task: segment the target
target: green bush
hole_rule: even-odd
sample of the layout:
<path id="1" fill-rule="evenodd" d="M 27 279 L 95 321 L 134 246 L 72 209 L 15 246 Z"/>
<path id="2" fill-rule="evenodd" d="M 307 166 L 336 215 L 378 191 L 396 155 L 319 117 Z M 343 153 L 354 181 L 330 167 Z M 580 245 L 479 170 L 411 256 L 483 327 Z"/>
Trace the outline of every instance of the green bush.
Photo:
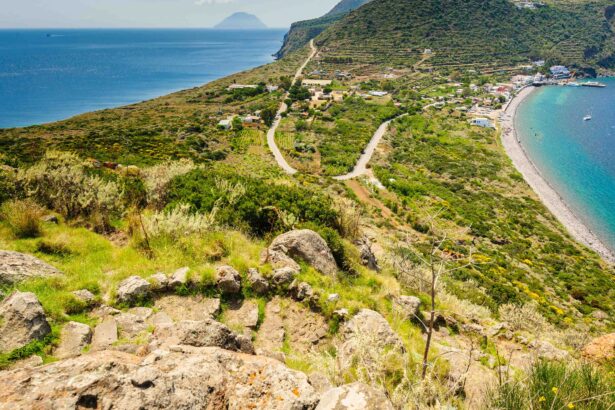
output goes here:
<path id="1" fill-rule="evenodd" d="M 611 409 L 615 400 L 615 380 L 611 378 L 601 370 L 589 364 L 574 364 L 561 362 L 552 362 L 543 360 L 536 363 L 530 370 L 527 378 L 520 380 L 512 380 L 504 382 L 497 388 L 489 392 L 489 409 L 515 410 L 544 409 L 570 409 L 574 408 L 592 410 L 604 410 Z"/>
<path id="2" fill-rule="evenodd" d="M 40 219 L 43 214 L 43 209 L 32 200 L 12 200 L 4 203 L 0 208 L 0 218 L 6 222 L 12 233 L 17 238 L 32 238 L 40 236 L 42 232 L 41 223 Z"/>

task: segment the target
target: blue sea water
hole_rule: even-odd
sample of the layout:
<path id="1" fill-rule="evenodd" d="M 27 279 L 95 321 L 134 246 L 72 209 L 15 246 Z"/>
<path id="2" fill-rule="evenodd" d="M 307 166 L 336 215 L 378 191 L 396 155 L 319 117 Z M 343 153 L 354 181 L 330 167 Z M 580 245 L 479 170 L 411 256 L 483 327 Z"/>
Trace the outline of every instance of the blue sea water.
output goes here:
<path id="1" fill-rule="evenodd" d="M 51 29 L 47 30 L 0 30 L 0 128 L 32 125 L 63 119 L 80 113 L 138 102 L 175 91 L 200 85 L 233 73 L 273 61 L 272 54 L 278 50 L 284 35 L 284 30 L 235 31 L 203 29 L 83 29 L 63 30 Z"/>
<path id="2" fill-rule="evenodd" d="M 615 251 L 615 77 L 599 80 L 607 84 L 607 88 L 571 87 L 550 86 L 541 88 L 534 92 L 519 106 L 515 122 L 522 145 L 543 176 L 559 194 L 573 211 L 599 238 L 610 249 Z M 592 116 L 592 121 L 582 121 L 587 114 Z"/>

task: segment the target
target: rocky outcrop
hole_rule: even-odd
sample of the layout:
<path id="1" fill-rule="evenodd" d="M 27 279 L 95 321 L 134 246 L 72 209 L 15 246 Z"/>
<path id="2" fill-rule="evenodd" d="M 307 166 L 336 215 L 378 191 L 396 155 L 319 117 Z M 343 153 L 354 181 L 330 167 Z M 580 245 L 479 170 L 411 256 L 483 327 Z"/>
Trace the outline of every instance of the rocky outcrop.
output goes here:
<path id="1" fill-rule="evenodd" d="M 293 281 L 295 276 L 300 272 L 291 267 L 280 267 L 282 268 L 275 269 L 271 276 L 272 283 L 278 287 L 283 287 L 289 285 Z"/>
<path id="2" fill-rule="evenodd" d="M 121 303 L 131 303 L 145 298 L 149 295 L 151 286 L 149 282 L 138 276 L 132 276 L 120 282 L 117 292 L 117 300 Z"/>
<path id="3" fill-rule="evenodd" d="M 169 279 L 168 286 L 171 288 L 175 288 L 180 286 L 185 285 L 188 283 L 188 274 L 190 269 L 187 267 L 183 267 L 174 272 Z"/>
<path id="4" fill-rule="evenodd" d="M 406 320 L 415 320 L 421 317 L 420 309 L 421 303 L 420 299 L 418 297 L 401 295 L 402 296 L 393 297 L 393 305 L 394 311 Z"/>
<path id="5" fill-rule="evenodd" d="M 159 291 L 163 291 L 167 289 L 169 285 L 169 279 L 165 274 L 161 272 L 157 272 L 149 277 L 149 281 L 152 286 L 153 289 Z"/>
<path id="6" fill-rule="evenodd" d="M 118 326 L 116 320 L 112 317 L 107 317 L 99 324 L 95 327 L 92 339 L 91 351 L 99 351 L 107 349 L 111 347 L 114 343 L 118 341 Z"/>
<path id="7" fill-rule="evenodd" d="M 261 295 L 266 294 L 269 289 L 269 284 L 266 279 L 262 276 L 258 270 L 254 268 L 249 268 L 247 277 L 248 281 L 251 288 L 256 294 Z"/>
<path id="8" fill-rule="evenodd" d="M 331 389 L 324 393 L 321 398 L 316 410 L 393 410 L 394 408 L 392 404 L 384 393 L 360 382 L 345 385 Z"/>
<path id="9" fill-rule="evenodd" d="M 228 327 L 221 323 L 211 319 L 205 319 L 207 320 L 195 321 L 184 320 L 171 326 L 157 327 L 155 333 L 155 337 L 167 344 L 179 344 L 200 347 L 219 347 L 228 350 L 246 353 L 254 353 L 254 348 L 250 339 L 242 335 L 238 335 L 230 330 Z"/>
<path id="10" fill-rule="evenodd" d="M 249 335 L 252 330 L 256 330 L 259 318 L 258 306 L 254 301 L 247 301 L 230 303 L 229 307 L 225 312 L 225 321 L 231 328 L 235 329 L 239 328 L 243 330 L 244 334 Z"/>
<path id="11" fill-rule="evenodd" d="M 155 308 L 166 313 L 173 321 L 190 320 L 202 320 L 215 317 L 220 311 L 220 299 L 216 298 L 206 298 L 200 295 L 196 296 L 184 297 L 176 295 L 169 295 L 158 298 L 155 303 Z"/>
<path id="12" fill-rule="evenodd" d="M 36 408 L 71 409 L 87 408 L 135 410 L 140 409 L 272 409 L 314 409 L 318 402 L 318 397 L 304 374 L 290 369 L 273 359 L 236 353 L 213 347 L 198 348 L 185 346 L 176 346 L 161 350 L 157 350 L 143 358 L 128 353 L 109 351 L 94 353 L 36 368 L 22 369 L 0 373 L 0 408 Z"/>
<path id="13" fill-rule="evenodd" d="M 21 347 L 35 340 L 40 340 L 50 333 L 51 329 L 48 323 L 43 309 L 37 297 L 33 293 L 16 291 L 0 303 L 0 352 L 8 352 Z"/>
<path id="14" fill-rule="evenodd" d="M 274 239 L 267 251 L 268 259 L 275 267 L 275 262 L 284 264 L 285 256 L 297 261 L 303 261 L 309 264 L 324 274 L 332 276 L 336 275 L 338 268 L 334 258 L 325 240 L 315 232 L 311 230 L 303 229 L 305 230 L 294 230 L 281 235 Z"/>
<path id="15" fill-rule="evenodd" d="M 72 293 L 75 297 L 78 300 L 83 303 L 87 306 L 92 306 L 96 304 L 96 298 L 94 294 L 88 290 L 86 289 L 80 289 L 82 290 L 73 291 Z"/>
<path id="16" fill-rule="evenodd" d="M 585 346 L 582 351 L 583 356 L 588 359 L 597 362 L 615 361 L 615 333 L 611 333 L 594 339 Z"/>
<path id="17" fill-rule="evenodd" d="M 85 324 L 76 322 L 68 322 L 62 329 L 60 338 L 60 342 L 57 348 L 54 352 L 54 356 L 59 359 L 63 359 L 80 355 L 84 348 L 91 342 L 92 332 L 89 326 Z"/>
<path id="18" fill-rule="evenodd" d="M 361 264 L 371 270 L 376 271 L 380 271 L 377 259 L 372 249 L 371 242 L 368 237 L 363 237 L 355 242 L 359 250 L 360 256 Z"/>
<path id="19" fill-rule="evenodd" d="M 12 285 L 25 280 L 38 277 L 42 277 L 63 274 L 52 266 L 32 256 L 16 252 L 0 250 L 0 285 Z"/>
<path id="20" fill-rule="evenodd" d="M 230 266 L 219 266 L 216 271 L 216 283 L 219 291 L 223 294 L 236 294 L 240 292 L 241 288 L 241 277 L 239 273 L 235 269 Z"/>

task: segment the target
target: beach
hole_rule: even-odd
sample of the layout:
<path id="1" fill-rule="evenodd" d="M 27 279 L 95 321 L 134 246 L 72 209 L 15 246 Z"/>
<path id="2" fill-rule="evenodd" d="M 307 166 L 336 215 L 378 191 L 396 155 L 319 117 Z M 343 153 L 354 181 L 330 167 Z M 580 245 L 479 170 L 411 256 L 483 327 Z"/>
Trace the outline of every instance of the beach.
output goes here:
<path id="1" fill-rule="evenodd" d="M 598 238 L 571 210 L 562 198 L 542 176 L 521 145 L 514 126 L 515 117 L 517 109 L 524 99 L 528 97 L 535 89 L 532 85 L 523 89 L 509 102 L 500 115 L 501 138 L 504 149 L 516 168 L 523 176 L 525 180 L 539 197 L 542 202 L 567 230 L 573 238 L 597 252 L 608 262 L 615 263 L 615 254 L 602 243 Z"/>

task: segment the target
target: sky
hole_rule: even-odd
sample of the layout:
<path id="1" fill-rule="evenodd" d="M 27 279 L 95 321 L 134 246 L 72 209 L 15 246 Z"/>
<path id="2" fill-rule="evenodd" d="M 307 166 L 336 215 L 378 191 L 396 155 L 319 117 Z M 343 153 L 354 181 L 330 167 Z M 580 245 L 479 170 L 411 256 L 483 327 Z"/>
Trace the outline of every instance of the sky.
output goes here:
<path id="1" fill-rule="evenodd" d="M 234 12 L 241 11 L 255 14 L 268 26 L 274 28 L 288 28 L 292 22 L 321 16 L 331 9 L 339 0 L 124 0 L 0 0 L 0 28 L 58 28 L 169 27 L 181 28 L 186 27 L 211 27 Z"/>

